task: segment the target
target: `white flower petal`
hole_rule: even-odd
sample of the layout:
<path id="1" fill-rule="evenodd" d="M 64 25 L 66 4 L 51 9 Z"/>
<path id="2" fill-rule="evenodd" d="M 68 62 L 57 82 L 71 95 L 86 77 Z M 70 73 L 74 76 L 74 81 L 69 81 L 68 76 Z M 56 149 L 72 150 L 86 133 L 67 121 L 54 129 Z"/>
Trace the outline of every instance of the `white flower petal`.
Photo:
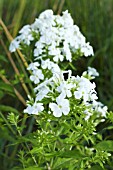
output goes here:
<path id="1" fill-rule="evenodd" d="M 74 95 L 76 99 L 80 99 L 82 96 L 82 92 L 80 91 L 76 91 L 75 90 Z"/>
<path id="2" fill-rule="evenodd" d="M 28 106 L 25 110 L 24 108 L 24 113 L 33 114 L 38 115 L 38 113 L 44 110 L 43 103 L 34 103 L 34 105 L 33 106 L 29 105 Z"/>
<path id="3" fill-rule="evenodd" d="M 19 44 L 20 42 L 15 39 L 11 42 L 9 49 L 10 52 L 15 52 L 18 47 L 19 49 Z"/>
<path id="4" fill-rule="evenodd" d="M 53 112 L 53 115 L 56 117 L 61 117 L 62 115 L 61 109 L 60 109 L 56 103 L 50 103 L 49 106 Z"/>
<path id="5" fill-rule="evenodd" d="M 62 104 L 61 107 L 62 105 L 61 109 L 64 115 L 67 115 L 69 112 L 70 111 L 69 100 L 65 99 L 62 100 Z"/>
<path id="6" fill-rule="evenodd" d="M 72 95 L 71 91 L 69 90 L 67 90 L 66 93 L 67 93 L 67 97 L 69 97 L 69 99 Z"/>

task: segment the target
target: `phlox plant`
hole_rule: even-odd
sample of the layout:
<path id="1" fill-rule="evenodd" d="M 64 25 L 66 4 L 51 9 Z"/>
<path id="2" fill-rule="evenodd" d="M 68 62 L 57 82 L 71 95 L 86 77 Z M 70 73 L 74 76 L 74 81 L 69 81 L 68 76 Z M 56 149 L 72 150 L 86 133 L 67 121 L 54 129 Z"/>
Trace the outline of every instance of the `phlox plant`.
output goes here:
<path id="1" fill-rule="evenodd" d="M 11 43 L 9 48 L 11 52 L 15 52 L 17 48 L 21 50 L 29 64 L 27 69 L 30 76 L 30 80 L 33 84 L 33 94 L 29 95 L 26 103 L 27 105 L 23 112 L 23 113 L 35 119 L 35 127 L 31 134 L 22 134 L 19 125 L 18 127 L 19 116 L 14 119 L 15 115 L 11 113 L 8 118 L 10 122 L 15 125 L 19 132 L 20 136 L 20 142 L 22 145 L 19 150 L 18 157 L 21 163 L 20 169 L 28 170 L 33 169 L 41 170 L 45 169 L 52 170 L 80 170 L 100 168 L 101 169 L 105 169 L 104 163 L 109 162 L 110 150 L 105 149 L 105 145 L 102 140 L 102 135 L 98 132 L 97 128 L 99 124 L 105 122 L 107 118 L 111 115 L 108 111 L 107 106 L 98 101 L 98 96 L 96 90 L 96 85 L 94 81 L 94 78 L 99 75 L 95 68 L 88 67 L 88 70 L 83 72 L 81 75 L 73 75 L 73 71 L 75 67 L 73 64 L 78 58 L 91 56 L 95 55 L 92 47 L 80 31 L 78 26 L 74 24 L 72 17 L 67 11 L 63 12 L 61 16 L 57 15 L 53 15 L 53 10 L 46 10 L 40 14 L 33 24 L 24 26 L 19 32 L 19 34 Z"/>

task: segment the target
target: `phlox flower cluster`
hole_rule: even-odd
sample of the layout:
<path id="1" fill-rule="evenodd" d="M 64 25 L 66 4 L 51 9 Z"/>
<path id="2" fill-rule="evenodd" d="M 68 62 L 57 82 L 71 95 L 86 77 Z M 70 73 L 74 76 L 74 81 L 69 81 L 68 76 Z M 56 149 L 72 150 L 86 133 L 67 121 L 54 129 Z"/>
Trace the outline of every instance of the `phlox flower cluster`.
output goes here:
<path id="1" fill-rule="evenodd" d="M 38 114 L 43 111 L 47 109 L 47 105 L 48 107 L 48 113 L 51 114 L 51 113 L 56 117 L 60 117 L 63 115 L 68 115 L 73 109 L 72 103 L 71 102 L 76 100 L 77 101 L 82 102 L 87 108 L 84 112 L 85 115 L 87 120 L 92 115 L 94 111 L 102 114 L 100 115 L 106 117 L 107 107 L 105 106 L 101 103 L 97 101 L 98 97 L 97 98 L 97 93 L 95 89 L 96 86 L 94 82 L 93 83 L 82 75 L 81 77 L 77 75 L 78 76 L 72 76 L 71 72 L 70 70 L 66 71 L 62 71 L 59 67 L 57 69 L 53 71 L 53 68 L 51 68 L 52 76 L 50 77 L 45 76 L 45 80 L 38 83 L 34 89 L 34 91 L 36 95 L 35 99 L 32 105 L 28 102 L 28 106 L 24 111 L 25 113 L 32 114 Z M 68 77 L 65 81 L 65 74 L 67 73 Z M 28 68 L 28 70 L 31 66 L 31 63 Z M 30 79 L 35 83 L 36 84 L 34 80 Z M 92 77 L 93 79 L 94 77 L 94 73 Z M 46 99 L 46 105 L 44 102 Z M 32 66 L 31 71 L 33 68 Z M 43 72 L 43 67 L 42 70 Z"/>
<path id="2" fill-rule="evenodd" d="M 53 61 L 56 62 L 66 60 L 71 62 L 73 54 L 80 55 L 88 56 L 93 55 L 93 50 L 92 46 L 89 45 L 89 41 L 87 44 L 85 38 L 80 31 L 78 27 L 78 26 L 73 24 L 73 20 L 71 16 L 68 12 L 68 11 L 63 12 L 62 16 L 57 15 L 53 15 L 53 11 L 51 10 L 46 10 L 45 12 L 41 13 L 39 17 L 35 21 L 32 25 L 27 25 L 25 26 L 19 31 L 20 35 L 15 38 L 12 42 L 10 46 L 10 51 L 13 52 L 18 48 L 22 49 L 22 45 L 25 45 L 29 46 L 35 40 L 35 44 L 33 48 L 33 51 L 35 59 L 40 59 L 38 58 L 44 59 L 48 57 Z"/>
<path id="3" fill-rule="evenodd" d="M 27 103 L 27 107 L 24 111 L 25 113 L 38 115 L 42 112 L 46 111 L 46 114 L 52 114 L 56 117 L 60 117 L 63 115 L 67 115 L 73 112 L 73 105 L 72 101 L 76 101 L 79 103 L 83 103 L 84 106 L 86 106 L 86 110 L 84 110 L 84 115 L 86 115 L 85 120 L 89 119 L 91 115 L 95 112 L 99 112 L 98 116 L 99 115 L 106 117 L 107 107 L 101 103 L 97 101 L 98 97 L 97 98 L 97 93 L 95 89 L 96 87 L 95 83 L 90 81 L 99 75 L 95 68 L 88 67 L 88 71 L 83 72 L 82 76 L 73 76 L 71 70 L 67 70 L 63 71 L 58 64 L 66 60 L 70 62 L 73 60 L 73 54 L 80 56 L 88 56 L 93 55 L 93 48 L 87 43 L 85 38 L 79 30 L 78 26 L 74 25 L 73 20 L 68 12 L 68 11 L 63 12 L 62 16 L 57 15 L 53 15 L 53 10 L 47 10 L 40 14 L 39 18 L 37 18 L 33 24 L 24 26 L 20 31 L 20 35 L 15 38 L 12 42 L 10 46 L 10 51 L 14 52 L 17 48 L 22 49 L 23 45 L 30 46 L 34 41 L 35 43 L 34 48 L 32 45 L 34 59 L 29 65 L 27 69 L 31 71 L 30 79 L 34 84 L 35 99 L 30 98 Z M 65 73 L 68 76 L 65 79 Z"/>

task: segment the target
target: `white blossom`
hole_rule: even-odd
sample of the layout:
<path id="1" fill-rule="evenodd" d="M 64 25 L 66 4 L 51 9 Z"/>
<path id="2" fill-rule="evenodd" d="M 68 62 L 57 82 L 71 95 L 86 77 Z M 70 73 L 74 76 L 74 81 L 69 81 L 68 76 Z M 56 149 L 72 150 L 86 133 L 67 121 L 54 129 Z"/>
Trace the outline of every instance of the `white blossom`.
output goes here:
<path id="1" fill-rule="evenodd" d="M 99 75 L 95 68 L 88 67 L 88 71 L 84 72 L 81 77 L 77 76 L 76 77 L 71 75 L 72 74 L 70 70 L 63 71 L 60 67 L 63 61 L 72 62 L 74 55 L 87 57 L 91 55 L 94 55 L 92 46 L 89 44 L 77 25 L 74 25 L 74 22 L 70 14 L 67 10 L 62 13 L 62 16 L 57 15 L 53 15 L 53 10 L 46 10 L 40 14 L 38 18 L 36 18 L 33 24 L 24 26 L 19 32 L 19 34 L 11 43 L 9 49 L 11 52 L 15 52 L 17 48 L 21 49 L 25 44 L 25 47 L 30 46 L 31 54 L 33 54 L 34 59 L 29 65 L 27 69 L 31 71 L 30 79 L 35 85 L 34 89 L 35 97 L 34 101 L 35 101 L 33 105 L 28 104 L 28 105 L 24 112 L 30 114 L 37 114 L 45 109 L 43 105 L 43 99 L 48 101 L 47 105 L 50 107 L 48 114 L 51 111 L 55 117 L 61 117 L 64 113 L 64 115 L 68 115 L 70 111 L 70 98 L 83 99 L 81 100 L 85 105 L 86 107 L 84 114 L 86 114 L 85 120 L 88 120 L 94 111 L 98 112 L 105 117 L 107 112 L 107 107 L 97 101 L 98 98 L 95 89 L 96 86 L 94 82 L 92 83 L 89 81 Z M 69 75 L 65 80 L 65 73 Z M 87 107 L 89 108 L 90 105 L 90 111 Z M 35 41 L 32 43 L 33 39 Z"/>
<path id="2" fill-rule="evenodd" d="M 105 106 L 100 102 L 95 101 L 94 103 L 93 101 L 93 109 L 97 112 L 102 113 L 100 114 L 104 117 L 106 117 L 106 115 L 108 108 L 109 107 Z"/>
<path id="3" fill-rule="evenodd" d="M 95 68 L 89 67 L 88 68 L 88 75 L 89 75 L 95 78 L 97 76 L 99 76 L 99 74 Z"/>
<path id="4" fill-rule="evenodd" d="M 93 79 L 98 76 L 99 76 L 99 74 L 95 68 L 89 67 L 88 66 L 88 70 L 83 72 L 82 75 L 83 77 L 87 77 L 87 75 L 89 79 Z"/>
<path id="5" fill-rule="evenodd" d="M 60 96 L 56 98 L 56 103 L 50 103 L 49 106 L 52 111 L 53 111 L 53 115 L 56 117 L 60 117 L 63 115 L 61 114 L 67 115 L 70 111 L 69 100 L 62 98 Z"/>
<path id="6" fill-rule="evenodd" d="M 49 9 L 45 11 L 40 14 L 39 17 L 41 19 L 53 19 L 53 11 L 50 9 Z"/>
<path id="7" fill-rule="evenodd" d="M 92 101 L 98 99 L 98 98 L 96 94 L 95 87 L 95 83 L 94 82 L 92 83 L 87 79 L 85 77 L 81 77 L 77 76 L 76 80 L 78 83 L 78 87 L 76 91 L 74 93 L 76 99 L 79 99 L 83 97 L 83 101 L 86 103 L 88 101 Z"/>
<path id="8" fill-rule="evenodd" d="M 89 43 L 85 43 L 84 46 L 81 47 L 81 51 L 86 57 L 92 55 L 94 55 L 92 46 L 89 45 Z"/>
<path id="9" fill-rule="evenodd" d="M 42 70 L 38 69 L 34 70 L 33 69 L 33 73 L 30 77 L 30 80 L 34 82 L 36 84 L 38 84 L 40 81 L 41 80 L 45 79 L 44 78 L 44 74 L 43 76 Z"/>
<path id="10" fill-rule="evenodd" d="M 88 120 L 91 116 L 92 114 L 90 110 L 88 109 L 87 108 L 84 112 L 86 116 L 85 119 L 86 120 Z"/>
<path id="11" fill-rule="evenodd" d="M 16 50 L 17 48 L 18 50 L 19 46 L 20 41 L 19 41 L 15 38 L 11 43 L 9 49 L 11 52 L 15 52 Z"/>
<path id="12" fill-rule="evenodd" d="M 38 69 L 36 68 L 40 66 L 41 65 L 37 62 L 33 62 L 35 63 L 30 63 L 27 69 L 28 70 L 33 70 L 31 71 Z"/>
<path id="13" fill-rule="evenodd" d="M 63 12 L 62 16 L 57 15 L 53 15 L 53 11 L 51 10 L 46 10 L 40 14 L 39 18 L 37 18 L 33 24 L 24 26 L 19 32 L 21 34 L 14 39 L 16 40 L 12 42 L 10 46 L 10 51 L 13 52 L 18 48 L 21 48 L 21 42 L 27 45 L 30 45 L 31 41 L 32 41 L 36 38 L 32 36 L 34 35 L 34 33 L 39 36 L 35 44 L 34 53 L 34 57 L 40 57 L 35 59 L 38 59 L 43 58 L 45 53 L 47 56 L 47 49 L 49 55 L 53 56 L 53 61 L 56 62 L 61 61 L 61 62 L 65 59 L 71 62 L 72 60 L 72 53 L 76 53 L 78 49 L 79 50 L 81 51 L 82 55 L 86 56 L 93 55 L 93 50 L 91 46 L 87 43 L 85 38 L 80 31 L 78 27 L 79 26 L 74 25 L 73 20 L 71 16 L 68 12 L 68 11 Z M 17 40 L 18 37 L 18 42 Z"/>
<path id="14" fill-rule="evenodd" d="M 43 86 L 40 88 L 38 88 L 38 92 L 39 91 L 36 95 L 36 101 L 41 101 L 45 96 L 46 98 L 46 96 L 50 90 L 47 86 Z"/>
<path id="15" fill-rule="evenodd" d="M 68 11 L 67 9 L 64 13 L 63 11 L 63 16 L 62 17 L 64 21 L 64 26 L 65 28 L 73 26 L 73 20 L 71 16 L 68 12 Z"/>
<path id="16" fill-rule="evenodd" d="M 49 60 L 51 59 L 46 59 L 48 60 L 42 60 L 41 62 L 41 66 L 43 69 L 47 69 L 51 70 L 53 66 L 54 63 Z"/>
<path id="17" fill-rule="evenodd" d="M 69 99 L 72 95 L 71 88 L 73 87 L 72 84 L 69 84 L 64 81 L 65 82 L 61 82 L 60 86 L 58 86 L 56 90 L 61 93 L 62 96 L 62 93 L 65 99 L 66 95 Z"/>
<path id="18" fill-rule="evenodd" d="M 24 108 L 24 113 L 33 114 L 38 115 L 38 113 L 43 111 L 44 110 L 43 103 L 34 103 L 33 106 L 32 106 L 28 104 L 27 108 L 25 110 Z"/>
<path id="19" fill-rule="evenodd" d="M 66 59 L 71 62 L 72 61 L 72 57 L 71 53 L 68 42 L 66 41 L 64 41 L 63 44 L 64 45 L 63 48 L 63 52 L 66 56 Z"/>
<path id="20" fill-rule="evenodd" d="M 22 41 L 23 42 L 27 45 L 30 45 L 30 41 L 33 41 L 34 39 L 31 32 L 31 26 L 30 25 L 25 25 L 20 31 L 19 30 L 20 36 L 18 36 L 20 40 L 20 43 Z"/>
<path id="21" fill-rule="evenodd" d="M 26 25 L 18 32 L 22 34 L 27 34 L 31 31 L 30 26 L 31 25 Z"/>

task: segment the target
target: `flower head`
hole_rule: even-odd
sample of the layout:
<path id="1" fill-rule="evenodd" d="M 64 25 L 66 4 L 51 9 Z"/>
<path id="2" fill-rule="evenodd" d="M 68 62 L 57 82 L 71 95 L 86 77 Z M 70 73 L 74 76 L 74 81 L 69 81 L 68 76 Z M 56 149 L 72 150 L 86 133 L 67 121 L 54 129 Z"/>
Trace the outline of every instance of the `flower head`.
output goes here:
<path id="1" fill-rule="evenodd" d="M 64 70 L 69 65 L 66 63 L 72 62 L 74 56 L 78 57 L 83 56 L 87 57 L 93 54 L 93 49 L 82 33 L 77 25 L 74 25 L 74 22 L 70 14 L 67 10 L 63 12 L 62 16 L 54 15 L 52 10 L 46 10 L 40 14 L 38 18 L 36 18 L 34 24 L 24 26 L 19 32 L 19 34 L 12 42 L 9 48 L 11 52 L 15 52 L 17 48 L 22 49 L 29 48 L 31 56 L 33 60 L 29 65 L 27 69 L 31 71 L 30 80 L 35 83 L 34 87 L 35 99 L 33 99 L 34 104 L 32 105 L 28 104 L 28 105 L 24 112 L 30 114 L 37 114 L 45 109 L 48 109 L 49 105 L 49 111 L 51 111 L 55 117 L 60 117 L 63 115 L 68 115 L 73 108 L 69 108 L 72 106 L 71 103 L 73 100 L 78 102 L 79 99 L 86 107 L 85 113 L 86 115 L 86 121 L 91 116 L 93 111 L 96 111 L 100 113 L 104 116 L 106 115 L 107 107 L 103 105 L 96 101 L 98 97 L 95 90 L 96 84 L 89 81 L 99 75 L 95 68 L 88 67 L 88 71 L 83 73 L 81 77 L 77 76 L 72 76 L 70 70 Z M 65 80 L 65 73 L 68 74 L 68 78 Z M 62 62 L 66 62 L 63 66 Z M 91 107 L 89 111 L 89 106 Z"/>
<path id="2" fill-rule="evenodd" d="M 83 72 L 82 76 L 83 75 L 85 77 L 89 76 L 88 77 L 89 79 L 93 79 L 98 76 L 99 76 L 99 74 L 95 68 L 89 67 L 88 66 L 88 70 Z"/>
<path id="3" fill-rule="evenodd" d="M 38 69 L 34 70 L 33 71 L 33 75 L 30 76 L 30 80 L 34 82 L 36 84 L 38 84 L 40 81 L 41 80 L 45 79 L 44 78 L 44 74 L 43 76 L 42 70 Z"/>
<path id="4" fill-rule="evenodd" d="M 98 99 L 98 97 L 96 95 L 95 87 L 95 83 L 91 83 L 87 78 L 83 77 L 81 77 L 77 76 L 76 80 L 78 83 L 77 82 L 78 86 L 77 90 L 75 90 L 74 94 L 76 99 L 79 99 L 83 97 L 84 104 L 85 103 L 88 101 L 92 101 Z"/>
<path id="5" fill-rule="evenodd" d="M 25 110 L 24 108 L 24 113 L 33 114 L 38 115 L 38 113 L 43 111 L 44 110 L 43 103 L 34 103 L 33 106 L 32 106 L 28 104 L 28 106 Z"/>
<path id="6" fill-rule="evenodd" d="M 57 15 L 53 15 L 53 11 L 51 10 L 46 10 L 39 15 L 39 19 L 38 17 L 33 24 L 29 25 L 25 25 L 19 32 L 20 35 L 15 38 L 12 42 L 10 46 L 10 51 L 13 52 L 18 48 L 22 49 L 21 48 L 21 44 L 25 44 L 25 45 L 29 46 L 34 39 L 36 43 L 33 48 L 34 49 L 33 53 L 37 60 L 38 59 L 43 58 L 48 55 L 51 56 L 51 60 L 54 62 L 59 62 L 59 61 L 63 62 L 65 60 L 71 62 L 72 60 L 73 53 L 79 55 L 77 51 L 80 51 L 80 55 L 88 56 L 93 55 L 93 48 L 87 43 L 85 38 L 80 31 L 78 27 L 79 26 L 74 25 L 73 19 L 68 11 L 63 12 L 62 16 Z"/>
<path id="7" fill-rule="evenodd" d="M 56 103 L 50 103 L 49 106 L 52 111 L 53 111 L 53 115 L 56 117 L 60 117 L 63 115 L 61 114 L 67 115 L 69 112 L 70 111 L 69 100 L 65 99 L 60 96 L 56 98 Z"/>

